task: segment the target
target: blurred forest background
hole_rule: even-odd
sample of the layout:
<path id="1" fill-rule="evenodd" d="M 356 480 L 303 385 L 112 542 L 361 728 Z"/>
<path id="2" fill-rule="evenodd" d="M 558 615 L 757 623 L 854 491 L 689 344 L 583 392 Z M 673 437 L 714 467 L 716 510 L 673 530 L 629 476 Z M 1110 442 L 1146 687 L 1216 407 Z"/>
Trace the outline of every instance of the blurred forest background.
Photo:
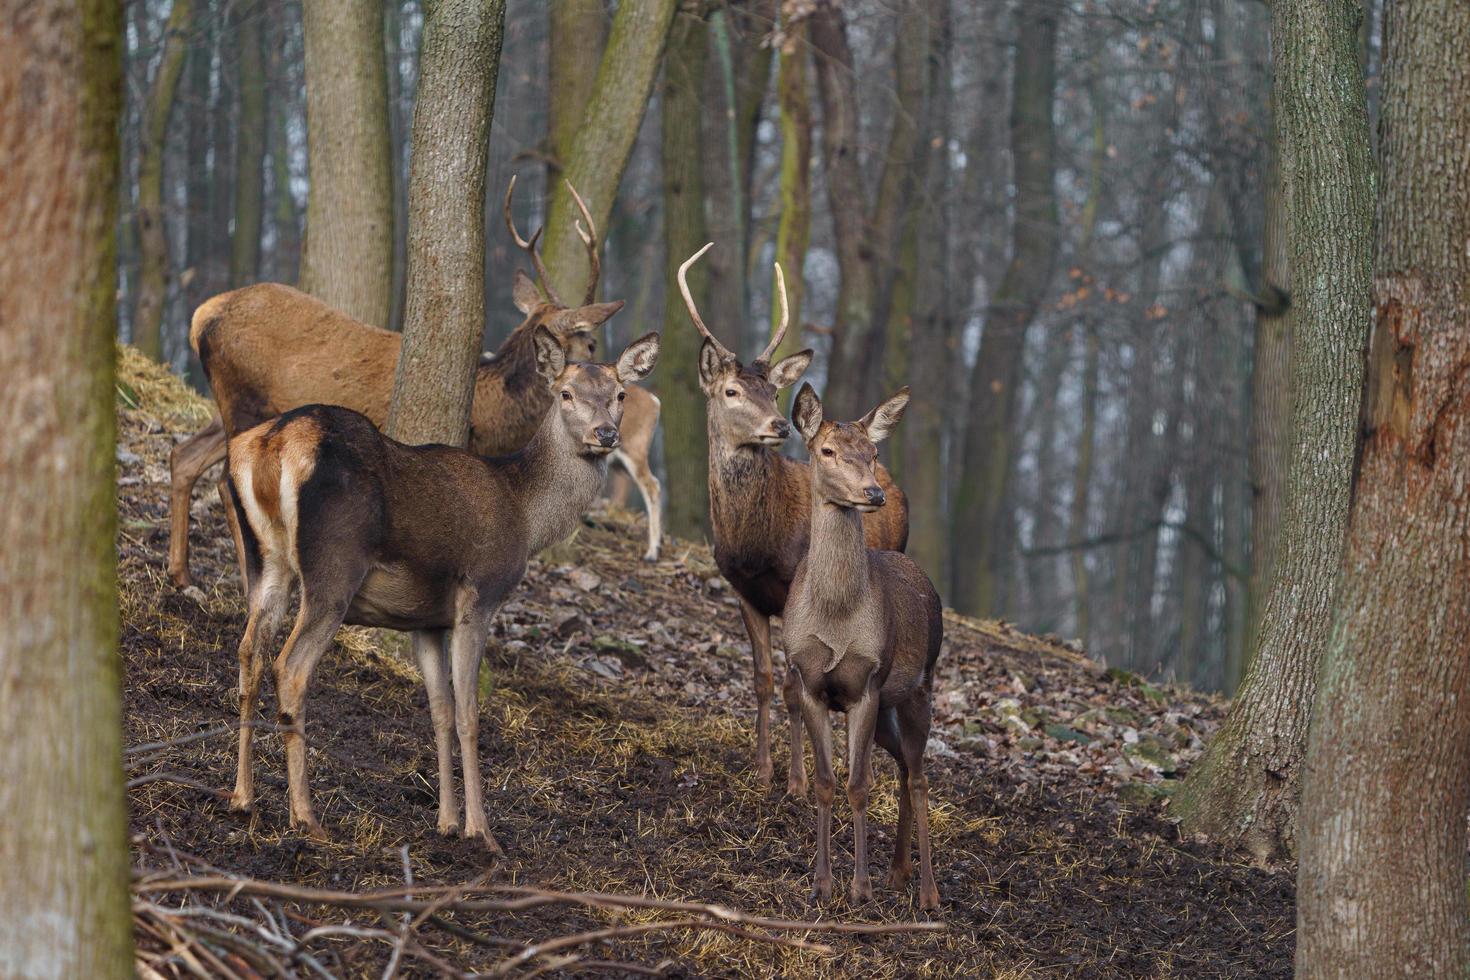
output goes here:
<path id="1" fill-rule="evenodd" d="M 662 328 L 669 355 L 649 384 L 664 404 L 658 461 L 674 535 L 706 536 L 704 405 L 694 374 L 695 335 L 673 284 L 673 268 L 708 239 L 717 244 L 691 280 L 710 326 L 746 357 L 763 347 L 770 328 L 772 261 L 785 265 L 797 325 L 782 349 L 816 348 L 812 377 L 841 417 L 854 417 L 899 383 L 916 386 L 910 418 L 886 454 L 912 505 L 910 550 L 955 608 L 1082 640 L 1093 656 L 1130 670 L 1230 692 L 1240 681 L 1270 576 L 1291 434 L 1290 308 L 1281 191 L 1271 143 L 1269 8 L 1257 0 L 975 0 L 723 1 L 508 0 L 487 170 L 485 347 L 492 350 L 518 322 L 510 287 L 520 254 L 501 225 L 501 193 L 514 174 L 519 227 L 537 229 L 553 214 L 588 102 L 642 119 L 605 226 L 603 297 L 628 300 L 607 344 Z M 335 302 L 363 320 L 396 329 L 403 322 L 409 153 L 423 15 L 419 0 L 342 0 L 320 7 L 297 0 L 130 0 L 126 16 L 126 97 L 119 210 L 119 334 L 203 384 L 187 344 L 189 314 L 209 295 L 265 279 L 312 286 L 308 236 L 347 200 L 374 213 L 382 238 L 360 244 L 360 284 Z M 660 74 L 649 99 L 622 106 L 617 77 L 598 73 L 610 45 L 637 45 L 660 8 L 675 8 L 662 46 L 641 39 Z M 314 169 L 308 153 L 308 85 L 355 100 L 360 152 L 341 148 Z M 551 221 L 547 261 L 565 293 L 584 272 L 578 244 Z M 1360 43 L 1371 113 L 1376 106 L 1377 42 L 1366 27 Z"/>

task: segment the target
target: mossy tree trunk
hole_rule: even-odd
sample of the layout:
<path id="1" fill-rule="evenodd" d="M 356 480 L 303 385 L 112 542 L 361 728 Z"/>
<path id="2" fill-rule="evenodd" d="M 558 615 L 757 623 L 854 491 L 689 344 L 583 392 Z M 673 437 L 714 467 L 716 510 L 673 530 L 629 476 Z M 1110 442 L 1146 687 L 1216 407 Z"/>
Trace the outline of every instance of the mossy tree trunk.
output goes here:
<path id="1" fill-rule="evenodd" d="M 1262 862 L 1279 862 L 1295 852 L 1298 790 L 1319 665 L 1328 637 L 1348 523 L 1363 371 L 1362 351 L 1370 320 L 1373 237 L 1372 166 L 1363 80 L 1357 59 L 1357 21 L 1362 7 L 1340 0 L 1278 0 L 1273 6 L 1277 142 L 1286 149 L 1289 257 L 1294 287 L 1292 330 L 1293 440 L 1272 585 L 1262 616 L 1256 652 L 1225 722 L 1188 778 L 1175 804 L 1186 828 L 1241 847 Z"/>
<path id="2" fill-rule="evenodd" d="M 809 43 L 805 22 L 792 18 L 793 0 L 787 0 L 782 9 L 784 39 L 778 54 L 777 94 L 781 140 L 779 195 L 781 209 L 777 232 L 776 255 L 783 268 L 788 298 L 790 325 L 780 347 L 773 355 L 772 364 L 804 348 L 803 307 L 805 295 L 804 265 L 809 242 L 812 207 L 811 192 L 812 116 L 809 85 Z M 781 312 L 773 290 L 769 328 L 773 332 L 778 324 Z M 781 394 L 781 405 L 788 407 L 794 386 Z"/>
<path id="3" fill-rule="evenodd" d="M 9 977 L 133 977 L 126 814 L 121 761 L 122 729 L 115 572 L 114 429 L 115 232 L 122 38 L 121 5 L 105 0 L 51 3 L 41 12 L 24 0 L 0 0 L 0 144 L 6 189 L 0 203 L 0 320 L 7 340 L 0 347 L 0 412 L 9 421 L 0 449 L 0 620 L 7 625 L 0 633 L 0 854 L 0 974 Z"/>
<path id="4" fill-rule="evenodd" d="M 408 443 L 436 442 L 463 447 L 468 441 L 475 369 L 480 353 L 484 320 L 485 182 L 488 142 L 504 28 L 504 0 L 427 0 L 420 52 L 420 71 L 414 117 L 409 193 L 407 292 L 403 342 L 386 427 L 390 436 Z"/>
<path id="5" fill-rule="evenodd" d="M 382 6 L 377 0 L 304 0 L 303 9 L 307 103 L 309 182 L 305 240 L 300 269 L 300 288 L 355 318 L 380 327 L 389 323 L 392 288 L 393 218 L 391 159 Z"/>
<path id="6" fill-rule="evenodd" d="M 1470 36 L 1470 8 L 1458 0 L 1387 1 L 1380 139 L 1381 176 L 1373 294 L 1374 312 L 1362 417 L 1364 435 L 1345 561 L 1310 734 L 1301 813 L 1297 969 L 1302 978 L 1459 978 L 1470 975 L 1470 908 L 1467 904 L 1465 817 L 1470 801 L 1470 571 L 1465 557 L 1470 521 L 1470 179 L 1463 157 L 1470 140 L 1470 76 L 1465 69 L 1464 39 Z M 1312 279 L 1299 265 L 1299 289 Z"/>
<path id="7" fill-rule="evenodd" d="M 547 166 L 546 171 L 548 190 L 558 185 L 592 94 L 607 35 L 607 17 L 603 0 L 552 0 L 548 5 L 550 58 L 548 68 Z"/>
<path id="8" fill-rule="evenodd" d="M 266 81 L 263 46 L 264 4 L 258 1 L 236 8 L 239 108 L 236 147 L 236 172 L 234 222 L 231 256 L 231 286 L 236 288 L 255 282 L 260 272 L 260 245 L 263 220 L 264 190 L 264 167 L 266 147 Z"/>

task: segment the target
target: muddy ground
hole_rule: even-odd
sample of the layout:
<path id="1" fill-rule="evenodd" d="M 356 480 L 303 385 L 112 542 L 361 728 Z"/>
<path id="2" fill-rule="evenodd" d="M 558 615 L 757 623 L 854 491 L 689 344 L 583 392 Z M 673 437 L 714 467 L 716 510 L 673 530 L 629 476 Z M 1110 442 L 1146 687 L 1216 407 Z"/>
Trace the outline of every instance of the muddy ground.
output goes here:
<path id="1" fill-rule="evenodd" d="M 1105 669 L 1057 640 L 1029 637 L 1002 625 L 947 617 L 929 768 L 942 933 L 818 938 L 836 947 L 829 955 L 703 931 L 664 931 L 586 947 L 556 975 L 591 975 L 593 960 L 659 965 L 674 976 L 1285 977 L 1291 973 L 1294 919 L 1292 878 L 1253 869 L 1202 843 L 1183 840 L 1167 815 L 1168 794 L 1223 714 L 1221 701 Z M 813 805 L 784 797 L 784 718 L 777 722 L 776 788 L 762 790 L 748 765 L 754 741 L 749 657 L 735 604 L 704 546 L 672 541 L 658 564 L 641 563 L 642 517 L 594 513 L 572 541 L 542 556 L 498 621 L 482 681 L 481 754 L 493 830 L 508 852 L 493 880 L 714 902 L 779 918 L 899 921 L 921 918 L 913 893 L 885 888 L 896 809 L 893 763 L 879 752 L 872 816 L 875 901 L 855 908 L 845 899 L 852 836 L 841 792 L 833 825 L 837 897 L 820 909 L 809 904 Z M 348 628 L 318 670 L 308 705 L 314 802 L 331 842 L 311 844 L 288 831 L 280 736 L 258 735 L 258 812 L 238 817 L 211 791 L 233 784 L 235 736 L 227 733 L 128 758 L 134 863 L 143 871 L 210 866 L 263 879 L 351 891 L 404 884 L 404 849 L 416 883 L 469 882 L 491 867 L 480 845 L 435 835 L 436 769 L 425 695 L 399 636 Z M 119 391 L 119 560 L 127 742 L 133 746 L 217 729 L 235 717 L 235 649 L 245 620 L 234 560 L 215 492 L 196 493 L 193 567 L 201 588 L 183 595 L 166 581 L 167 454 L 177 435 L 202 425 L 208 406 L 127 355 Z M 532 942 L 640 917 L 556 906 L 512 914 L 453 916 L 461 927 L 494 939 Z M 381 941 L 320 939 L 319 962 L 343 976 L 380 975 L 390 948 Z M 467 972 L 491 969 L 507 952 L 426 927 L 419 934 L 433 952 Z M 253 915 L 245 898 L 202 900 Z M 273 718 L 273 692 L 266 682 L 262 707 Z"/>

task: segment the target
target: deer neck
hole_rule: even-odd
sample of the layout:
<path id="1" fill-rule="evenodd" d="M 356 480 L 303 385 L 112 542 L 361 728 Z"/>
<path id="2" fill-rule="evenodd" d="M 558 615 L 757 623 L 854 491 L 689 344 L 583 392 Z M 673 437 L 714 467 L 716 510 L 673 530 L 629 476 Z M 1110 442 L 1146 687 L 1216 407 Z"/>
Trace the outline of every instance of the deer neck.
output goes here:
<path id="1" fill-rule="evenodd" d="M 716 524 L 747 526 L 753 516 L 760 525 L 760 518 L 771 513 L 767 500 L 779 465 L 776 453 L 767 447 L 735 444 L 721 437 L 711 422 L 708 427 L 709 459 L 708 481 L 710 498 Z"/>
<path id="2" fill-rule="evenodd" d="M 564 539 L 576 526 L 581 516 L 593 502 L 605 481 L 608 457 L 585 455 L 579 442 L 569 435 L 561 421 L 559 412 L 552 410 L 546 412 L 537 430 L 523 450 L 511 458 L 517 462 L 512 484 L 522 493 L 522 511 L 528 532 L 529 554 L 534 554 Z"/>
<path id="3" fill-rule="evenodd" d="M 869 571 L 861 514 L 854 509 L 837 507 L 818 498 L 813 493 L 811 537 L 807 556 L 806 587 L 821 609 L 830 616 L 849 612 L 859 604 L 868 590 Z"/>

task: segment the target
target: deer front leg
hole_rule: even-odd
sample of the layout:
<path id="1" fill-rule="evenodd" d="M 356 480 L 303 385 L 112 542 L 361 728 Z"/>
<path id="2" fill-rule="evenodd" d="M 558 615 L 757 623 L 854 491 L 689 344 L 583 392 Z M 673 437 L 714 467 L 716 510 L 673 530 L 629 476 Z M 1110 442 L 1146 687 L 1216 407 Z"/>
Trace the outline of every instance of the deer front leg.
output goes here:
<path id="1" fill-rule="evenodd" d="M 814 765 L 817 826 L 812 899 L 814 903 L 830 899 L 832 888 L 830 848 L 832 808 L 836 785 L 832 756 L 832 735 L 829 711 L 825 703 L 819 700 L 803 685 L 801 689 L 801 709 L 812 744 Z"/>
<path id="2" fill-rule="evenodd" d="M 940 899 L 931 863 L 927 785 L 923 758 L 930 730 L 931 712 L 927 690 L 898 708 L 899 731 L 904 759 L 908 770 L 908 787 L 913 821 L 916 825 L 920 865 L 919 888 L 920 908 L 927 910 L 939 909 Z"/>
<path id="3" fill-rule="evenodd" d="M 441 630 L 412 632 L 414 654 L 426 687 L 436 745 L 439 779 L 437 831 L 443 836 L 457 836 L 460 829 L 457 797 L 454 785 L 452 742 L 454 731 L 454 701 L 449 676 L 450 671 L 445 632 Z"/>
<path id="4" fill-rule="evenodd" d="M 804 749 L 802 737 L 801 698 L 801 682 L 800 675 L 796 668 L 788 663 L 783 681 L 782 694 L 788 715 L 789 749 L 790 764 L 787 791 L 788 796 L 797 799 L 806 797 L 807 783 Z"/>
<path id="5" fill-rule="evenodd" d="M 483 803 L 483 781 L 478 760 L 478 680 L 492 610 L 476 610 L 464 612 L 452 631 L 449 640 L 454 702 L 454 719 L 459 741 L 465 793 L 465 811 L 464 834 L 466 838 L 479 837 L 493 854 L 502 855 L 503 851 L 490 830 Z"/>
<path id="6" fill-rule="evenodd" d="M 852 811 L 854 838 L 854 873 L 849 897 L 854 902 L 873 899 L 873 893 L 868 863 L 866 812 L 872 781 L 871 758 L 880 697 L 875 686 L 871 680 L 861 699 L 848 710 L 848 751 L 849 773 L 847 792 Z"/>
<path id="7" fill-rule="evenodd" d="M 740 603 L 742 618 L 751 642 L 754 665 L 754 687 L 757 700 L 756 727 L 757 731 L 756 768 L 760 784 L 764 789 L 770 786 L 773 770 L 770 754 L 770 741 L 767 709 L 774 691 L 771 658 L 770 635 L 770 619 L 756 609 L 742 597 Z"/>

